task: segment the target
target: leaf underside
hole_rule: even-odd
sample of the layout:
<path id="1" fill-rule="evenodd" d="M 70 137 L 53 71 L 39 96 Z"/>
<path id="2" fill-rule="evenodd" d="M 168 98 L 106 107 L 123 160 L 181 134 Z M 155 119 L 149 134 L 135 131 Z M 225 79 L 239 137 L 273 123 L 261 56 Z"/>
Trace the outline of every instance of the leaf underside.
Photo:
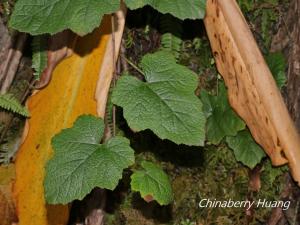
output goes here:
<path id="1" fill-rule="evenodd" d="M 112 98 L 113 103 L 123 108 L 124 116 L 131 128 L 135 131 L 139 131 L 147 129 L 151 129 L 154 133 L 162 139 L 168 139 L 178 144 L 195 145 L 203 145 L 205 136 L 205 118 L 202 109 L 202 102 L 195 96 L 194 91 L 197 87 L 197 75 L 187 68 L 176 63 L 174 56 L 168 52 L 162 51 L 144 56 L 140 65 L 145 74 L 145 83 L 132 76 L 122 76 L 118 81 L 113 93 Z"/>
<path id="2" fill-rule="evenodd" d="M 102 119 L 91 116 L 84 115 L 79 117 L 72 128 L 66 129 L 55 136 L 52 140 L 52 144 L 55 151 L 54 157 L 49 161 L 46 167 L 46 174 L 44 186 L 45 188 L 45 196 L 48 203 L 55 204 L 60 203 L 64 204 L 76 199 L 83 199 L 95 186 L 112 190 L 117 186 L 119 179 L 121 179 L 123 170 L 134 163 L 134 151 L 130 148 L 128 139 L 121 137 L 116 137 L 112 138 L 103 144 L 99 144 L 104 132 L 104 124 Z"/>
<path id="3" fill-rule="evenodd" d="M 140 192 L 142 197 L 146 200 L 149 198 L 153 198 L 155 200 L 161 205 L 166 205 L 170 203 L 173 199 L 172 188 L 168 177 L 166 173 L 159 167 L 151 162 L 143 161 L 141 164 L 144 170 L 134 172 L 131 177 L 131 190 Z"/>
<path id="4" fill-rule="evenodd" d="M 35 35 L 48 33 L 53 34 L 57 33 L 66 29 L 70 29 L 81 36 L 91 32 L 100 25 L 101 20 L 104 14 L 109 14 L 118 10 L 120 6 L 120 0 L 88 0 L 90 1 L 82 0 L 71 1 L 69 0 L 18 0 L 15 5 L 10 21 L 10 26 L 15 29 Z"/>

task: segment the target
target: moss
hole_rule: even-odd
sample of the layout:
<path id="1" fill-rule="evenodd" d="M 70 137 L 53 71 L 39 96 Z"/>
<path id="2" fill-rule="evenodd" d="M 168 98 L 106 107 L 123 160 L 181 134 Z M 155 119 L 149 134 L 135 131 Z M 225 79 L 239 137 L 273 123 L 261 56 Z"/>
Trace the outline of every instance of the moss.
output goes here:
<path id="1" fill-rule="evenodd" d="M 223 142 L 218 146 L 193 147 L 178 145 L 166 140 L 160 140 L 150 131 L 134 133 L 125 124 L 121 127 L 125 130 L 125 136 L 131 139 L 131 144 L 136 152 L 136 164 L 133 169 L 137 168 L 142 160 L 148 160 L 160 165 L 169 176 L 171 180 L 174 193 L 174 202 L 168 206 L 160 206 L 155 202 L 147 203 L 136 193 L 131 192 L 128 185 L 125 197 L 116 210 L 113 225 L 118 224 L 122 225 L 149 224 L 163 225 L 167 224 L 174 225 L 208 224 L 257 224 L 265 222 L 270 215 L 272 209 L 266 208 L 253 209 L 251 217 L 247 217 L 248 212 L 243 208 L 198 208 L 199 201 L 203 198 L 222 200 L 246 200 L 250 198 L 259 199 L 278 200 L 283 186 L 282 177 L 284 169 L 274 169 L 267 160 L 261 164 L 263 171 L 261 175 L 262 188 L 258 193 L 249 190 L 249 169 L 236 161 L 233 152 Z M 219 77 L 212 55 L 209 42 L 204 32 L 198 32 L 191 34 L 183 33 L 183 45 L 180 55 L 179 62 L 187 66 L 199 75 L 199 89 L 204 88 L 215 93 Z M 256 24 L 254 32 L 262 50 L 267 52 L 272 32 L 271 28 L 274 24 L 278 15 L 273 13 L 277 6 L 277 1 L 274 7 L 266 9 L 260 6 L 264 1 L 255 3 L 251 0 L 239 0 L 240 4 L 251 25 Z M 157 49 L 157 40 L 159 40 L 157 30 L 147 25 L 147 33 L 143 32 L 144 27 L 130 27 L 126 30 L 128 57 L 137 64 L 141 55 L 145 54 L 145 46 L 149 47 L 153 41 L 150 51 Z M 203 24 L 197 20 L 194 24 L 183 24 L 186 30 L 204 29 Z M 263 28 L 265 34 L 256 35 L 256 32 L 260 33 Z M 133 14 L 131 11 L 131 20 Z"/>

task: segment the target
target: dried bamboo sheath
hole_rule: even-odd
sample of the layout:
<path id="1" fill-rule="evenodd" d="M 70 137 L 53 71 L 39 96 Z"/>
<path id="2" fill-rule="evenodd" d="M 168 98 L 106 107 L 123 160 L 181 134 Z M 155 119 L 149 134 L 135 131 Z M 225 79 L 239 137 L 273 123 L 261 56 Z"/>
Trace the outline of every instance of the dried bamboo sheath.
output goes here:
<path id="1" fill-rule="evenodd" d="M 205 20 L 205 24 L 219 72 L 223 77 L 228 88 L 229 101 L 231 105 L 247 124 L 255 140 L 261 145 L 272 160 L 273 165 L 280 165 L 288 163 L 292 172 L 294 178 L 298 183 L 300 180 L 300 138 L 289 115 L 283 100 L 270 71 L 256 43 L 244 17 L 235 0 L 208 0 Z"/>

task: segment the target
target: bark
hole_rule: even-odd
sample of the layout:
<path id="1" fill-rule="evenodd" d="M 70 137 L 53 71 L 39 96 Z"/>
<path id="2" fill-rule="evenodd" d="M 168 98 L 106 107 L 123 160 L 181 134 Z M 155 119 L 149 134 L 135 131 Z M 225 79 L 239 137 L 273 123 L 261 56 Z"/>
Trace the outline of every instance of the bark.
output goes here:
<path id="1" fill-rule="evenodd" d="M 300 130 L 300 67 L 300 0 L 291 0 L 288 10 L 283 13 L 284 17 L 281 17 L 280 25 L 278 31 L 272 40 L 271 49 L 272 52 L 280 51 L 284 53 L 287 60 L 287 85 L 285 98 L 289 112 L 299 132 Z M 285 190 L 280 196 L 284 199 L 288 199 L 291 201 L 291 205 L 289 209 L 285 211 L 282 211 L 282 219 L 276 221 L 274 218 L 276 213 L 273 209 L 273 211 L 269 221 L 269 224 L 283 224 L 287 221 L 291 224 L 298 224 L 297 221 L 300 221 L 299 206 L 300 188 L 289 178 L 286 183 Z"/>
<path id="2" fill-rule="evenodd" d="M 287 95 L 286 99 L 289 111 L 295 123 L 298 130 L 300 130 L 300 80 L 300 0 L 292 0 L 290 4 L 289 9 L 287 13 L 285 13 L 286 16 L 282 20 L 280 28 L 278 32 L 274 37 L 272 42 L 271 51 L 283 51 L 286 56 L 288 64 L 287 80 Z"/>
<path id="3" fill-rule="evenodd" d="M 207 0 L 206 16 L 204 21 L 215 59 L 218 71 L 223 77 L 228 90 L 228 96 L 230 104 L 233 108 L 246 123 L 252 135 L 258 144 L 260 144 L 271 159 L 273 165 L 281 165 L 288 162 L 293 178 L 300 183 L 300 154 L 299 150 L 300 142 L 300 138 L 272 75 L 242 14 L 236 2 L 232 0 L 225 1 L 217 0 Z"/>

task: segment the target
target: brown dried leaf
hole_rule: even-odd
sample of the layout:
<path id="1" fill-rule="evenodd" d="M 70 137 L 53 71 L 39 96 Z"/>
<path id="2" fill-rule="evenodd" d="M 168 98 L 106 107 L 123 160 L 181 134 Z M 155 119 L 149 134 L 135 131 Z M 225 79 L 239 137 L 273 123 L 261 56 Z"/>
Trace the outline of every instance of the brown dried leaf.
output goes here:
<path id="1" fill-rule="evenodd" d="M 3 225 L 11 225 L 12 223 L 17 221 L 16 213 L 13 199 L 12 190 L 12 184 L 14 180 L 15 176 L 15 168 L 13 164 L 11 164 L 7 166 L 1 166 L 0 169 L 0 224 Z"/>

